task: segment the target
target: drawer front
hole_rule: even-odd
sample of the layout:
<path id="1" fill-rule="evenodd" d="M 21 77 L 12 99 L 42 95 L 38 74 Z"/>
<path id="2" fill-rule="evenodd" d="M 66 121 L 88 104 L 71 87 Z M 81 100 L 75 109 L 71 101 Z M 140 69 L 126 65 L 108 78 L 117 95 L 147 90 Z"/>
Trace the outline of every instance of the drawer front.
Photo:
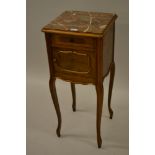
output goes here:
<path id="1" fill-rule="evenodd" d="M 77 82 L 84 81 L 92 83 L 93 80 L 94 82 L 95 76 L 95 55 L 96 54 L 85 51 L 81 51 L 61 48 L 53 48 L 53 61 L 55 73 L 56 76 L 70 81 L 74 80 L 74 82 Z"/>
<path id="2" fill-rule="evenodd" d="M 58 47 L 68 47 L 75 48 L 73 47 L 80 48 L 85 48 L 94 49 L 95 47 L 95 43 L 94 38 L 86 37 L 82 37 L 70 35 L 65 35 L 53 34 L 52 37 L 52 45 Z"/>

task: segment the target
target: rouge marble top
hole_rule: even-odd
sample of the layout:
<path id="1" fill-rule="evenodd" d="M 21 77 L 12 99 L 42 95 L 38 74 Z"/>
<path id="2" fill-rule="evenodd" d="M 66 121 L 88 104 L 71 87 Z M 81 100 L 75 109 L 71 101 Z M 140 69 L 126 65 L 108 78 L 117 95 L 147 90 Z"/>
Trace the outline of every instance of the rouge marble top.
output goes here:
<path id="1" fill-rule="evenodd" d="M 52 21 L 48 24 L 41 30 L 44 32 L 51 32 L 55 30 L 60 31 L 66 31 L 84 33 L 102 34 L 103 34 L 104 30 L 107 28 L 110 23 L 114 21 L 117 17 L 117 15 L 116 14 L 108 13 L 93 12 L 79 11 L 66 11 L 64 12 L 54 20 Z"/>

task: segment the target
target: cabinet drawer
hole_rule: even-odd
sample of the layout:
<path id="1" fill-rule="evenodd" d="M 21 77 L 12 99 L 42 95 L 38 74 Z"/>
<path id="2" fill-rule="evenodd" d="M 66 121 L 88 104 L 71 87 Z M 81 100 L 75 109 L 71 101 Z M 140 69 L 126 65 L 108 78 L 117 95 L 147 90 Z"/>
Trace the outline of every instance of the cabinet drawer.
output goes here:
<path id="1" fill-rule="evenodd" d="M 74 48 L 72 47 L 82 48 L 80 47 L 94 49 L 95 47 L 95 42 L 94 38 L 88 37 L 82 37 L 70 35 L 65 35 L 53 34 L 52 37 L 52 45 L 54 46 L 69 47 Z"/>
<path id="2" fill-rule="evenodd" d="M 88 78 L 93 80 L 95 76 L 95 55 L 96 54 L 85 51 L 82 51 L 58 48 L 53 48 L 53 64 L 55 72 L 55 75 L 61 78 L 71 79 L 71 78 L 76 79 L 77 83 L 79 79 L 88 79 Z"/>

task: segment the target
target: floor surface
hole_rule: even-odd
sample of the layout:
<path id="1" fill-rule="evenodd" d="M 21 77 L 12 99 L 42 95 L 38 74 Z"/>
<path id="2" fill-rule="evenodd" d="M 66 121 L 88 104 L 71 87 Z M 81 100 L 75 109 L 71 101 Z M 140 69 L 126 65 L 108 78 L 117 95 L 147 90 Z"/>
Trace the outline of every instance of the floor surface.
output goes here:
<path id="1" fill-rule="evenodd" d="M 59 80 L 56 81 L 57 92 L 61 110 L 62 116 L 62 123 L 61 138 L 58 138 L 55 131 L 57 126 L 57 119 L 54 107 L 50 95 L 48 87 L 48 78 L 42 79 L 42 81 L 32 77 L 27 79 L 27 155 L 93 155 L 98 155 L 102 154 L 109 155 L 128 155 L 128 92 L 119 89 L 115 87 L 114 88 L 112 99 L 112 105 L 114 112 L 114 116 L 112 120 L 109 119 L 109 115 L 107 105 L 107 99 L 109 75 L 104 84 L 105 88 L 104 102 L 102 120 L 101 131 L 103 143 L 101 149 L 97 149 L 96 134 L 96 93 L 94 85 L 76 85 L 77 99 L 77 111 L 75 112 L 72 111 L 72 99 L 70 85 L 70 83 Z"/>

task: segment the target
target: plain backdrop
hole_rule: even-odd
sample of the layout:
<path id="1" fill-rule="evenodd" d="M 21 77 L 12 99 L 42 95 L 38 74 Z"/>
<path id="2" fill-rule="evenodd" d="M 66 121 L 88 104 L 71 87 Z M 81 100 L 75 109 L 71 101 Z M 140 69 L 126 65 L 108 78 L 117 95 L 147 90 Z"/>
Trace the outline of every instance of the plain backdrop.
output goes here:
<path id="1" fill-rule="evenodd" d="M 80 155 L 78 154 L 85 155 L 87 154 L 92 155 L 98 155 L 102 154 L 109 155 L 128 155 L 129 133 L 129 111 L 128 105 L 129 97 L 128 99 L 129 91 L 128 73 L 129 57 L 128 52 L 129 48 L 128 22 L 129 18 L 128 13 L 128 0 L 65 0 L 61 1 L 55 0 L 27 0 L 27 155 Z M 71 108 L 72 100 L 71 92 L 69 83 L 59 80 L 56 81 L 57 90 L 62 116 L 62 131 L 61 129 L 62 137 L 57 139 L 55 132 L 57 125 L 57 118 L 49 90 L 48 82 L 49 78 L 49 73 L 44 34 L 41 32 L 41 28 L 65 10 L 73 10 L 92 11 L 116 13 L 118 16 L 116 23 L 115 52 L 116 72 L 112 100 L 112 105 L 114 112 L 114 116 L 111 121 L 108 117 L 107 99 L 109 75 L 104 82 L 105 91 L 101 130 L 103 143 L 102 144 L 102 149 L 97 149 L 96 134 L 96 93 L 94 85 L 76 85 L 77 99 L 77 112 L 73 113 Z"/>

